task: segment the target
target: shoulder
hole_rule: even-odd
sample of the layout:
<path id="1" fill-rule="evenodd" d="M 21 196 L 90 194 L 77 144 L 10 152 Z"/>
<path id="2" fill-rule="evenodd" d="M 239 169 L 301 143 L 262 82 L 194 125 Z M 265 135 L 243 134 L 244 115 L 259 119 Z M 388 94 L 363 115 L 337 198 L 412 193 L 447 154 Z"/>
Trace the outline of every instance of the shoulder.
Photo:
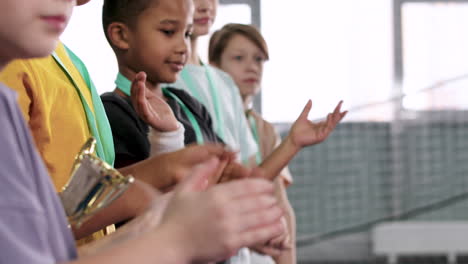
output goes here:
<path id="1" fill-rule="evenodd" d="M 207 111 L 204 105 L 198 100 L 186 91 L 181 89 L 169 87 L 165 89 L 167 89 L 168 90 L 178 97 L 183 103 L 197 115 L 204 115 L 208 112 Z"/>
<path id="2" fill-rule="evenodd" d="M 13 104 L 15 101 L 17 96 L 16 92 L 15 92 L 6 86 L 1 83 L 0 84 L 0 100 L 2 103 L 0 106 L 1 108 L 5 108 L 9 105 Z"/>
<path id="3" fill-rule="evenodd" d="M 109 119 L 113 119 L 113 117 L 119 117 L 130 116 L 136 120 L 138 120 L 137 115 L 131 103 L 130 99 L 125 98 L 119 95 L 114 92 L 107 92 L 101 95 L 101 99 L 107 115 Z"/>
<path id="4" fill-rule="evenodd" d="M 119 95 L 115 92 L 107 92 L 105 93 L 104 93 L 100 96 L 104 106 L 114 106 L 119 107 L 125 109 L 132 110 L 133 112 L 133 106 L 130 99 L 129 98 L 125 98 Z"/>
<path id="5" fill-rule="evenodd" d="M 201 104 L 196 98 L 191 95 L 186 91 L 178 88 L 170 87 L 168 87 L 164 89 L 166 89 L 175 95 L 183 102 L 186 104 L 191 105 L 201 105 Z"/>
<path id="6" fill-rule="evenodd" d="M 0 122 L 2 125 L 2 133 L 0 133 L 0 144 L 2 147 L 2 151 L 0 154 L 0 165 L 4 173 L 0 175 L 2 182 L 2 186 L 11 186 L 7 189 L 2 189 L 2 194 L 6 194 L 2 201 L 5 205 L 5 199 L 9 199 L 13 196 L 12 190 L 19 197 L 26 195 L 32 187 L 33 181 L 30 174 L 36 172 L 27 171 L 31 164 L 25 164 L 25 160 L 34 155 L 34 151 L 30 137 L 29 131 L 25 124 L 16 102 L 16 93 L 0 83 Z M 15 202 L 22 202 L 20 200 Z"/>
<path id="7" fill-rule="evenodd" d="M 37 59 L 21 59 L 15 60 L 11 62 L 1 71 L 0 76 L 0 80 L 10 86 L 10 83 L 13 89 L 17 89 L 17 85 L 14 84 L 19 81 L 21 82 L 26 81 L 30 84 L 36 81 L 36 77 L 43 75 L 51 74 L 45 70 L 51 62 L 52 59 L 49 55 L 49 57 Z"/>
<path id="8" fill-rule="evenodd" d="M 272 124 L 263 118 L 260 114 L 255 111 L 251 111 L 251 114 L 254 118 L 257 125 L 257 126 L 261 127 L 261 129 L 265 131 L 269 134 L 277 134 L 276 130 Z"/>
<path id="9" fill-rule="evenodd" d="M 207 65 L 207 67 L 213 74 L 213 75 L 217 77 L 221 80 L 227 85 L 232 87 L 236 87 L 237 90 L 236 84 L 229 74 L 221 70 L 220 69 L 210 65 Z"/>

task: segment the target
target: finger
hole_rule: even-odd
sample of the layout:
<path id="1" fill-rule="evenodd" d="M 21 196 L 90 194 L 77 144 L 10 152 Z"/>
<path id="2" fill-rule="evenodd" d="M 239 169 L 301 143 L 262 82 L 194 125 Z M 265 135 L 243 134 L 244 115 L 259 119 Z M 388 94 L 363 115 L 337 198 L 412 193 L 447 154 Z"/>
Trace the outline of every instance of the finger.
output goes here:
<path id="1" fill-rule="evenodd" d="M 272 183 L 268 181 L 261 179 L 243 179 L 241 180 L 234 181 L 227 183 L 221 184 L 216 187 L 216 191 L 222 192 L 228 194 L 228 198 L 232 200 L 240 199 L 244 197 L 256 196 L 263 194 L 274 194 L 274 187 Z"/>
<path id="2" fill-rule="evenodd" d="M 340 114 L 340 121 L 347 115 L 348 111 L 344 111 L 344 112 Z"/>
<path id="3" fill-rule="evenodd" d="M 300 115 L 299 114 L 298 120 L 301 119 L 308 119 L 308 116 L 312 107 L 312 101 L 309 99 L 307 103 L 303 109 L 303 110 Z"/>
<path id="4" fill-rule="evenodd" d="M 225 150 L 219 158 L 222 160 L 227 160 L 229 162 L 236 160 L 236 158 L 238 154 L 238 152 L 232 151 L 228 148 L 225 147 Z"/>
<path id="5" fill-rule="evenodd" d="M 216 158 L 212 158 L 206 162 L 196 166 L 193 170 L 191 175 L 183 179 L 177 186 L 175 191 L 179 193 L 190 192 L 196 192 L 206 190 L 208 182 L 208 178 L 216 172 L 216 169 L 219 164 L 219 162 Z"/>
<path id="6" fill-rule="evenodd" d="M 220 157 L 225 153 L 225 149 L 223 145 L 219 144 L 205 144 L 203 145 L 191 145 L 190 147 L 186 148 L 186 154 L 189 158 L 190 162 L 195 163 L 199 163 L 207 160 L 211 158 L 212 157 Z"/>
<path id="7" fill-rule="evenodd" d="M 279 250 L 285 249 L 289 247 L 289 235 L 286 233 L 282 235 L 272 239 L 273 240 L 268 241 L 267 245 L 274 248 L 281 249 Z"/>
<path id="8" fill-rule="evenodd" d="M 230 175 L 231 174 L 234 179 L 238 179 L 247 178 L 251 175 L 252 170 L 236 162 L 231 162 L 229 165 L 231 171 Z"/>
<path id="9" fill-rule="evenodd" d="M 337 105 L 334 110 L 333 112 L 334 114 L 336 113 L 340 113 L 341 111 L 341 107 L 343 103 L 342 99 Z"/>
<path id="10" fill-rule="evenodd" d="M 214 176 L 209 178 L 209 186 L 211 186 L 219 182 L 220 182 L 221 179 L 223 175 L 223 171 L 224 171 L 228 163 L 228 160 L 220 160 L 219 164 L 216 170 L 216 173 L 213 175 Z"/>
<path id="11" fill-rule="evenodd" d="M 263 244 L 267 241 L 281 234 L 284 230 L 284 226 L 279 222 L 273 222 L 275 223 L 268 224 L 254 229 L 248 230 L 244 232 L 239 233 L 239 244 L 242 246 L 252 247 L 253 245 Z"/>
<path id="12" fill-rule="evenodd" d="M 268 246 L 264 246 L 260 248 L 256 248 L 258 252 L 264 255 L 269 255 L 267 256 L 275 257 L 280 256 L 282 252 L 278 249 L 273 247 Z"/>
<path id="13" fill-rule="evenodd" d="M 280 222 L 280 218 L 284 215 L 284 211 L 277 205 L 275 205 L 268 208 L 259 208 L 253 212 L 249 212 L 245 214 L 240 216 L 241 220 L 237 226 L 238 231 L 242 232 L 248 230 L 256 228 L 277 222 Z M 249 199 L 252 200 L 254 199 Z"/>
<path id="14" fill-rule="evenodd" d="M 271 194 L 262 194 L 264 195 L 259 195 L 255 200 L 255 202 L 252 202 L 252 199 L 241 199 L 237 201 L 236 205 L 233 209 L 233 211 L 238 213 L 239 214 L 246 214 L 251 212 L 255 212 L 261 210 L 267 209 L 272 207 L 278 203 L 277 199 Z"/>

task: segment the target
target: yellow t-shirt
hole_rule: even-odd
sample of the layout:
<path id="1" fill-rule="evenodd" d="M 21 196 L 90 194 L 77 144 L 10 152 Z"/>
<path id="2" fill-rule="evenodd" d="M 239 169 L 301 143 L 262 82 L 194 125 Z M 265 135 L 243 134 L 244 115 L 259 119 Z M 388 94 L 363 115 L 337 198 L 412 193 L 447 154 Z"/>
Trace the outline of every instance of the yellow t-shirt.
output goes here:
<path id="1" fill-rule="evenodd" d="M 57 191 L 61 191 L 62 187 L 66 184 L 69 178 L 74 158 L 85 142 L 91 135 L 86 116 L 80 97 L 76 89 L 53 58 L 50 56 L 42 59 L 16 60 L 9 64 L 0 74 L 0 81 L 15 90 L 18 94 L 18 103 L 31 130 L 37 147 L 47 167 Z M 63 45 L 61 44 L 57 47 L 56 52 L 68 70 L 79 87 L 88 104 L 92 107 L 91 93 L 82 77 L 69 58 Z"/>
<path id="2" fill-rule="evenodd" d="M 79 95 L 75 87 L 51 55 L 46 58 L 38 59 L 18 60 L 12 61 L 0 74 L 0 81 L 18 93 L 18 102 L 26 121 L 30 128 L 38 150 L 47 167 L 57 192 L 61 191 L 71 176 L 71 169 L 76 155 L 86 141 L 91 135 L 85 111 Z M 54 50 L 75 81 L 89 106 L 94 111 L 91 94 L 83 78 L 70 59 L 62 43 Z M 105 234 L 101 231 L 77 243 L 82 244 L 103 236 Z"/>

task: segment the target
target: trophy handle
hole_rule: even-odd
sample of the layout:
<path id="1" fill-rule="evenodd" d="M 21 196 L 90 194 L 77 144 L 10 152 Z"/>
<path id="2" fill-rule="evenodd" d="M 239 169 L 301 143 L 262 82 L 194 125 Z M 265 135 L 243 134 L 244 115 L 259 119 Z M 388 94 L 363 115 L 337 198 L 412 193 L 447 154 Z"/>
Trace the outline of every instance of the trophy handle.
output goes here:
<path id="1" fill-rule="evenodd" d="M 70 175 L 74 175 L 79 166 L 82 161 L 84 156 L 93 154 L 95 150 L 96 143 L 96 139 L 94 137 L 90 137 L 84 144 L 81 148 L 80 150 L 75 157 L 74 162 L 72 166 Z M 73 178 L 70 178 L 67 183 L 63 186 L 61 191 L 63 192 L 69 185 Z"/>

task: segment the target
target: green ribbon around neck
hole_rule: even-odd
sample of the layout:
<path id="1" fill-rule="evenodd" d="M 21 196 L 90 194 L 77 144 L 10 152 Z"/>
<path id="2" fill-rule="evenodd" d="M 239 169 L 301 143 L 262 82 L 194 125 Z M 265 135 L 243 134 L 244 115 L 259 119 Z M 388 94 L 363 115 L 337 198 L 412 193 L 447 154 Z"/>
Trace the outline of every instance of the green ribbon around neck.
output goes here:
<path id="1" fill-rule="evenodd" d="M 225 141 L 225 130 L 224 121 L 222 115 L 220 103 L 219 94 L 214 83 L 212 70 L 205 64 L 201 63 L 204 68 L 206 77 L 209 84 L 210 94 L 214 105 L 215 117 L 217 121 L 216 131 L 219 136 Z M 198 86 L 195 82 L 190 74 L 186 68 L 184 68 L 181 73 L 181 77 L 185 82 L 188 88 L 194 97 L 200 101 L 203 101 L 198 91 Z"/>
<path id="2" fill-rule="evenodd" d="M 73 64 L 79 72 L 86 84 L 91 94 L 92 102 L 94 108 L 94 112 L 92 111 L 87 102 L 78 85 L 62 61 L 54 51 L 52 56 L 57 63 L 61 68 L 75 88 L 81 100 L 86 116 L 91 135 L 96 139 L 96 152 L 97 156 L 109 164 L 113 166 L 115 158 L 115 152 L 112 132 L 104 107 L 94 84 L 91 79 L 86 67 L 82 61 L 68 47 L 64 45 L 66 51 Z"/>
<path id="3" fill-rule="evenodd" d="M 257 165 L 261 164 L 262 160 L 262 156 L 260 148 L 260 140 L 258 131 L 257 124 L 254 118 L 251 113 L 247 112 L 246 114 L 248 121 L 249 121 L 251 130 L 255 140 L 258 147 L 258 150 L 256 154 L 256 161 Z"/>

